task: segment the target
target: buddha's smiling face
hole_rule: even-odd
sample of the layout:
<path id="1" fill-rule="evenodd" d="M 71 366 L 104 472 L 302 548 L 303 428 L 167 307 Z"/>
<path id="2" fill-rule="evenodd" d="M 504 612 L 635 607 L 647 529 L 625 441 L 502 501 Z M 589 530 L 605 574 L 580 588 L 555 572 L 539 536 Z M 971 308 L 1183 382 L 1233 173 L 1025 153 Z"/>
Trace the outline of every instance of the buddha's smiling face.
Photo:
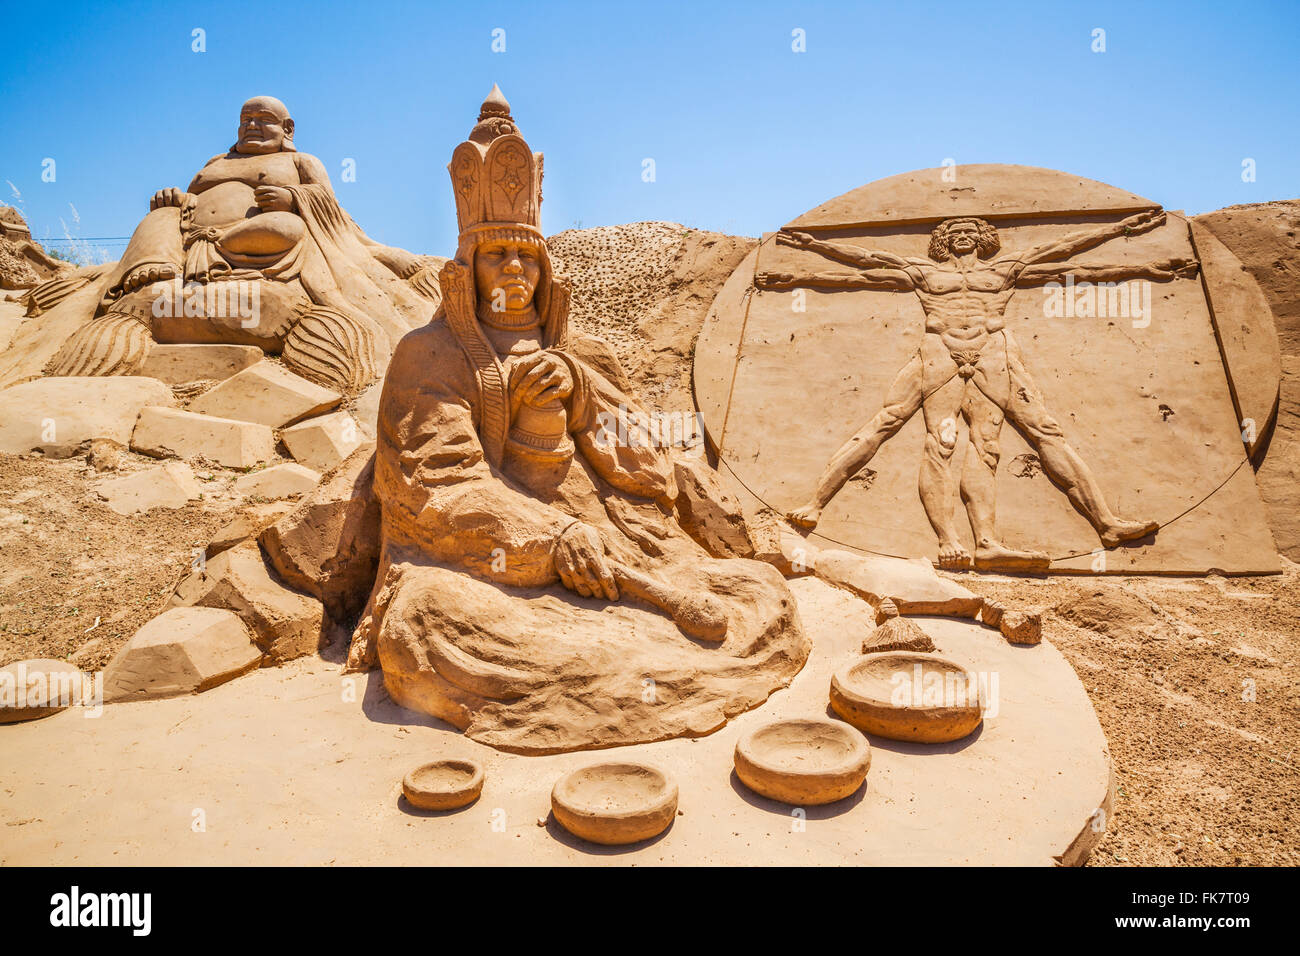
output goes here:
<path id="1" fill-rule="evenodd" d="M 531 305 L 536 288 L 541 276 L 541 254 L 536 245 L 527 242 L 505 240 L 486 242 L 479 246 L 475 255 L 475 280 L 479 301 L 490 303 L 494 311 L 520 311 Z"/>
<path id="2" fill-rule="evenodd" d="M 256 155 L 278 152 L 284 148 L 286 140 L 292 140 L 293 122 L 283 104 L 271 97 L 256 97 L 246 102 L 241 110 L 237 141 L 235 149 L 238 153 Z"/>

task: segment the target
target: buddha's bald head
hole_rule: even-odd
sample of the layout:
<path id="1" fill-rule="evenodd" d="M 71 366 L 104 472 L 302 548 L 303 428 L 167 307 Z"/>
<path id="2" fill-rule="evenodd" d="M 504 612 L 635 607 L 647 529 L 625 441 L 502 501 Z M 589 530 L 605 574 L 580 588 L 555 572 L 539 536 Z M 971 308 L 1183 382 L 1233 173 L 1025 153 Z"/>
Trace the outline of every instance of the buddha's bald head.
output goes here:
<path id="1" fill-rule="evenodd" d="M 234 151 L 243 154 L 262 154 L 294 150 L 293 137 L 294 124 L 285 105 L 276 98 L 268 96 L 256 96 L 245 102 L 241 108 L 238 135 Z"/>

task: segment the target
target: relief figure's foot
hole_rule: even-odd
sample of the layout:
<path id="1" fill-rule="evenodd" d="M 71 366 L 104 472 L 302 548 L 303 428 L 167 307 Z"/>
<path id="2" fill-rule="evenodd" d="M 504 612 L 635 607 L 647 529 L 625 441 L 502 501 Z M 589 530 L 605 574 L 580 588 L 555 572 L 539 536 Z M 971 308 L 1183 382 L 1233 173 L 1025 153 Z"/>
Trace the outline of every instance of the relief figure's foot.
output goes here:
<path id="1" fill-rule="evenodd" d="M 940 541 L 937 565 L 941 568 L 951 570 L 961 570 L 968 569 L 971 565 L 971 555 L 956 539 Z"/>
<path id="2" fill-rule="evenodd" d="M 821 518 L 822 508 L 814 504 L 810 503 L 795 509 L 787 514 L 786 518 L 799 527 L 809 529 L 815 528 Z"/>
<path id="3" fill-rule="evenodd" d="M 1112 548 L 1124 542 L 1142 538 L 1155 533 L 1159 528 L 1159 522 L 1128 521 L 1117 519 L 1099 530 L 1099 536 L 1103 545 L 1107 548 Z"/>
<path id="4" fill-rule="evenodd" d="M 1049 555 L 1043 552 L 1015 550 L 995 541 L 987 540 L 977 545 L 974 562 L 976 568 L 984 570 L 996 570 L 1042 572 L 1047 570 L 1051 561 Z"/>

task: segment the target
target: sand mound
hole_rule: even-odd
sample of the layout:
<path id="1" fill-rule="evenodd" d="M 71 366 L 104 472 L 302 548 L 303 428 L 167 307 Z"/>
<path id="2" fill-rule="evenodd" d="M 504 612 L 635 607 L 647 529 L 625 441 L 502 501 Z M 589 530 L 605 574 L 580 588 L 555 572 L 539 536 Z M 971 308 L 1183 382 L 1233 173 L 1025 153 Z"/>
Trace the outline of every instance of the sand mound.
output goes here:
<path id="1" fill-rule="evenodd" d="M 558 270 L 573 278 L 572 320 L 574 329 L 609 340 L 647 405 L 658 411 L 694 411 L 691 389 L 691 357 L 694 344 L 715 295 L 738 264 L 758 242 L 754 239 L 692 229 L 675 223 L 645 222 L 564 232 L 547 239 Z"/>

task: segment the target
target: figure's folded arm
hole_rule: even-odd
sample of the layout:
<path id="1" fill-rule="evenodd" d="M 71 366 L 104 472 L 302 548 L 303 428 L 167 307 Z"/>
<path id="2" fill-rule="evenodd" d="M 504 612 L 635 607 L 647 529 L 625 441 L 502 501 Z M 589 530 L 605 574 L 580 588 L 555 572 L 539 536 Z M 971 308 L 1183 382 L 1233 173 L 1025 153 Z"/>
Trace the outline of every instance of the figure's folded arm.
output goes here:
<path id="1" fill-rule="evenodd" d="M 435 382 L 441 372 L 427 366 L 421 370 L 390 368 L 380 413 L 375 485 L 387 521 L 397 524 L 402 534 L 432 556 L 501 583 L 539 587 L 557 581 L 552 554 L 557 537 L 576 520 L 520 491 L 486 462 L 468 401 L 453 389 Z"/>
<path id="2" fill-rule="evenodd" d="M 638 402 L 619 390 L 596 371 L 570 355 L 561 353 L 569 365 L 575 382 L 571 403 L 569 429 L 579 450 L 601 477 L 614 487 L 633 495 L 668 502 L 676 498 L 677 491 L 672 460 L 662 426 L 654 423 Z"/>

